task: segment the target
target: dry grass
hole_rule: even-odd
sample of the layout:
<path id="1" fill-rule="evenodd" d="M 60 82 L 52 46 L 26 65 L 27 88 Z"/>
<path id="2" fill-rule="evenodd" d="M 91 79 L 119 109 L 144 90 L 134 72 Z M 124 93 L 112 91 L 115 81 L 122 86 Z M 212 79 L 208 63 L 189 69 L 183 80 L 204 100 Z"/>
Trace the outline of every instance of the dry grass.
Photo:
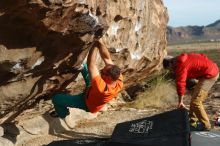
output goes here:
<path id="1" fill-rule="evenodd" d="M 145 108 L 167 108 L 172 106 L 176 106 L 178 97 L 177 99 L 176 89 L 174 84 L 172 81 L 166 80 L 162 77 L 162 78 L 157 79 L 149 89 L 144 92 L 139 93 L 135 101 L 129 104 L 129 106 L 136 108 L 142 109 Z"/>
<path id="2" fill-rule="evenodd" d="M 179 49 L 184 50 L 216 50 L 220 49 L 220 43 L 218 42 L 196 42 L 192 43 L 178 44 L 169 45 L 167 46 L 168 50 L 181 50 Z"/>
<path id="3" fill-rule="evenodd" d="M 168 54 L 174 56 L 176 56 L 182 53 L 187 53 L 192 52 L 197 53 L 201 53 L 205 54 L 216 63 L 220 68 L 220 43 L 218 42 L 202 42 L 200 43 L 183 44 L 173 45 L 168 46 Z"/>

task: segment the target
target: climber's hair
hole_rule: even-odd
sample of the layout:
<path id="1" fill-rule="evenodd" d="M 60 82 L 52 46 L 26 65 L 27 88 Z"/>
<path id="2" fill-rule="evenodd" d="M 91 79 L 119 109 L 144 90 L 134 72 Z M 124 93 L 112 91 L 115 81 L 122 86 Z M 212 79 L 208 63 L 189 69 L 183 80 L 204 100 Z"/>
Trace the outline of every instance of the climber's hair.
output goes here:
<path id="1" fill-rule="evenodd" d="M 109 70 L 109 74 L 114 82 L 115 81 L 119 78 L 119 77 L 121 73 L 121 69 L 116 65 L 111 65 L 111 68 Z"/>
<path id="2" fill-rule="evenodd" d="M 116 65 L 111 64 L 107 64 L 101 71 L 101 74 L 108 76 L 110 76 L 112 80 L 113 81 L 119 80 L 118 79 L 121 73 L 121 69 Z"/>

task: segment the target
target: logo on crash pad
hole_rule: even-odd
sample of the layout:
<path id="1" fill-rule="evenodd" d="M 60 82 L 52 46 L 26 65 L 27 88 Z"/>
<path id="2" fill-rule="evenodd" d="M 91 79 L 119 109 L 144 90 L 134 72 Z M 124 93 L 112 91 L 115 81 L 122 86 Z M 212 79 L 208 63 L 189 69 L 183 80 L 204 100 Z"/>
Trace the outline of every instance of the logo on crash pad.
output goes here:
<path id="1" fill-rule="evenodd" d="M 196 132 L 195 134 L 203 137 L 214 138 L 220 138 L 220 135 L 214 133 L 208 132 Z"/>
<path id="2" fill-rule="evenodd" d="M 151 121 L 143 120 L 143 121 L 136 123 L 133 124 L 133 122 L 130 127 L 129 132 L 134 133 L 139 133 L 140 134 L 147 133 L 152 129 L 153 125 L 153 121 Z"/>

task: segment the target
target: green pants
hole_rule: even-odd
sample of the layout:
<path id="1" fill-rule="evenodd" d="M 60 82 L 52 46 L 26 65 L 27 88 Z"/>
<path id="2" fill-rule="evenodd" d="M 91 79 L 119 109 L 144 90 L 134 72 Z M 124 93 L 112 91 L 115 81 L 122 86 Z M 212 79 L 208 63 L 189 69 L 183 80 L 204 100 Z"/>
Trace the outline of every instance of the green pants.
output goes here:
<path id="1" fill-rule="evenodd" d="M 69 113 L 68 107 L 70 107 L 82 109 L 86 111 L 88 111 L 88 109 L 85 103 L 84 97 L 86 93 L 86 90 L 90 87 L 91 81 L 88 73 L 88 69 L 86 64 L 83 64 L 83 68 L 81 72 L 83 77 L 86 84 L 86 89 L 81 93 L 77 95 L 61 94 L 57 94 L 52 97 L 52 102 L 57 113 L 60 118 L 65 118 Z"/>

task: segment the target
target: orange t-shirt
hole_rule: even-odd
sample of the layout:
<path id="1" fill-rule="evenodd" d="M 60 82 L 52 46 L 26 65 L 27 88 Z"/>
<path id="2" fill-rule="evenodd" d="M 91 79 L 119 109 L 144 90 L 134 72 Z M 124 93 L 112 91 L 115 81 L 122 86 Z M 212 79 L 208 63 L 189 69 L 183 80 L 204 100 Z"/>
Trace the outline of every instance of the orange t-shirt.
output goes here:
<path id="1" fill-rule="evenodd" d="M 91 113 L 95 113 L 97 112 L 107 103 L 113 98 L 117 96 L 118 92 L 122 89 L 123 85 L 123 77 L 121 74 L 118 80 L 116 81 L 116 85 L 117 86 L 113 87 L 107 84 L 106 83 L 101 77 L 100 75 L 93 79 L 91 83 L 91 87 L 87 90 L 87 93 L 85 97 L 85 101 L 88 108 Z"/>

